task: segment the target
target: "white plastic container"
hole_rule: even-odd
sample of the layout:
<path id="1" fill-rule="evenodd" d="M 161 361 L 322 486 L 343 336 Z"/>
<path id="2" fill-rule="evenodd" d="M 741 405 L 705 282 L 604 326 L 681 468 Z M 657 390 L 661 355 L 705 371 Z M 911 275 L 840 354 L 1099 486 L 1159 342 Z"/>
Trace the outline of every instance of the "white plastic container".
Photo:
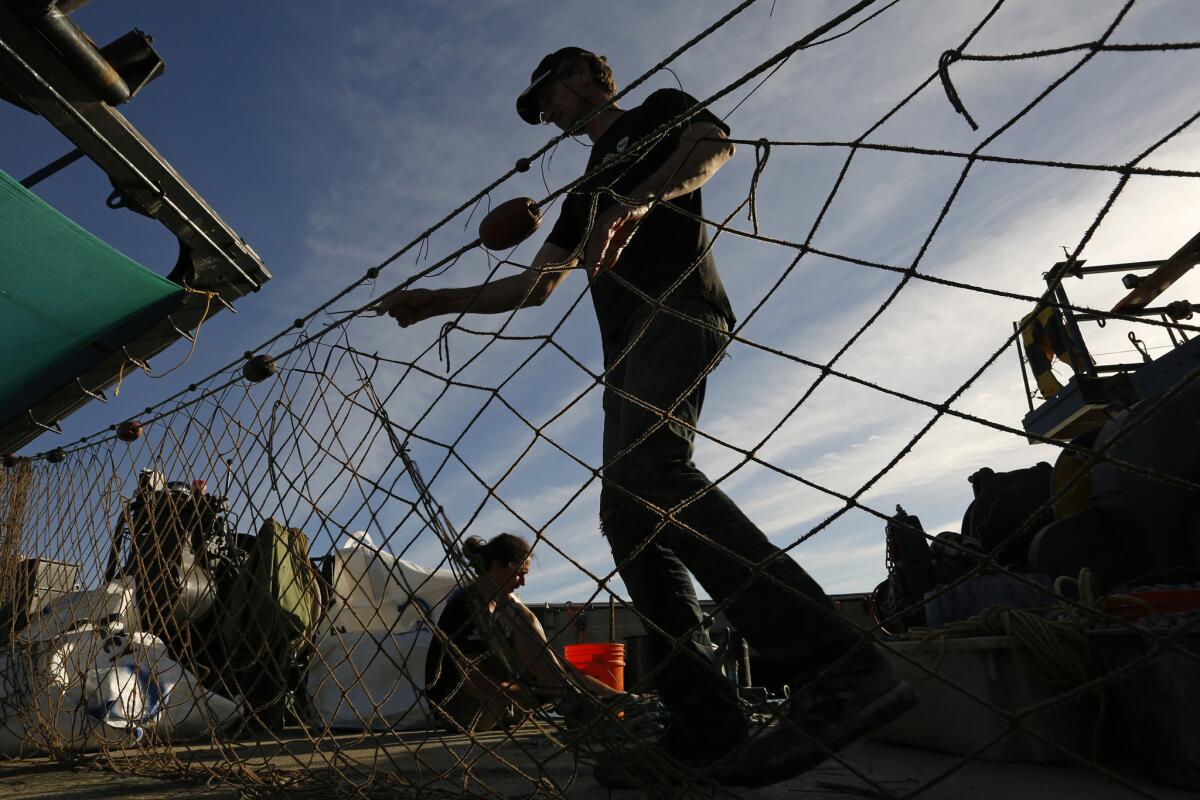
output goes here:
<path id="1" fill-rule="evenodd" d="M 921 694 L 920 703 L 911 711 L 871 736 L 877 740 L 927 748 L 963 756 L 989 745 L 975 757 L 990 761 L 1043 763 L 1074 760 L 1070 752 L 1091 760 L 1100 704 L 1094 695 L 1073 698 L 1021 718 L 1019 727 L 1014 727 L 1008 718 L 980 700 L 1010 714 L 1059 696 L 1069 690 L 1045 685 L 1025 669 L 1008 637 L 992 636 L 926 642 L 888 642 L 893 667 Z M 921 667 L 931 670 L 947 681 L 940 680 Z M 903 654 L 917 663 L 900 658 Z"/>
<path id="2" fill-rule="evenodd" d="M 309 666 L 306 682 L 316 725 L 335 729 L 404 730 L 438 724 L 423 696 L 426 658 L 432 636 L 427 623 L 441 615 L 445 598 L 458 584 L 449 569 L 431 571 L 376 547 L 366 532 L 356 532 L 334 554 L 330 603 L 315 638 L 318 655 Z"/>

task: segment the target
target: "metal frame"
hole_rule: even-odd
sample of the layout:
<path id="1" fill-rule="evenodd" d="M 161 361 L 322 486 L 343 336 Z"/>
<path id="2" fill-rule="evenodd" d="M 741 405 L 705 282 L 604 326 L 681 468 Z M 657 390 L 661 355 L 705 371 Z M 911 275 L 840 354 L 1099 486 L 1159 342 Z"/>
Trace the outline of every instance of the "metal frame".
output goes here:
<path id="1" fill-rule="evenodd" d="M 1121 398 L 1135 395 L 1132 384 L 1119 383 L 1143 367 L 1146 363 L 1095 364 L 1079 326 L 1082 321 L 1103 324 L 1115 313 L 1138 317 L 1158 316 L 1168 323 L 1166 329 L 1176 350 L 1190 341 L 1180 329 L 1178 341 L 1169 321 L 1200 310 L 1200 306 L 1182 300 L 1157 308 L 1148 305 L 1200 261 L 1200 233 L 1167 259 L 1085 267 L 1082 259 L 1056 262 L 1044 276 L 1056 302 L 1060 305 L 1065 326 L 1079 357 L 1079 364 L 1071 364 L 1074 375 L 1058 394 L 1035 407 L 1018 325 L 1013 323 L 1014 337 L 1029 410 L 1022 421 L 1026 431 L 1044 436 L 1068 439 L 1104 417 L 1104 409 Z M 1071 276 L 1082 279 L 1091 275 L 1127 272 L 1125 284 L 1133 290 L 1114 306 L 1110 313 L 1076 313 L 1071 306 L 1062 278 Z M 1151 271 L 1149 275 L 1138 276 L 1131 274 L 1140 271 Z M 1147 363 L 1152 363 L 1143 351 Z"/>
<path id="2" fill-rule="evenodd" d="M 209 304 L 203 295 L 188 293 L 176 307 L 161 309 L 156 319 L 140 319 L 120 332 L 128 338 L 118 347 L 106 346 L 92 363 L 79 365 L 80 373 L 55 365 L 33 389 L 22 394 L 24 407 L 15 411 L 10 403 L 0 410 L 0 452 L 12 452 L 26 445 L 115 382 L 131 360 L 146 362 L 199 325 L 205 315 L 232 308 L 232 302 L 260 287 L 272 277 L 256 253 L 223 220 L 119 112 L 102 102 L 33 28 L 0 1 L 0 82 L 22 99 L 108 174 L 114 185 L 131 206 L 158 220 L 177 237 L 194 264 L 186 285 L 205 292 L 217 292 L 217 302 Z"/>

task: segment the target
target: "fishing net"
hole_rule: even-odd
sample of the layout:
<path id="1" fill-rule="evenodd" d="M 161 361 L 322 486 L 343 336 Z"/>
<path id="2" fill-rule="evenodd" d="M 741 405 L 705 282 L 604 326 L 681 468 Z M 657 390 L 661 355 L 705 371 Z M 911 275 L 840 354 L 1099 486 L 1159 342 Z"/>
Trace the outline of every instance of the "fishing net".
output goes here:
<path id="1" fill-rule="evenodd" d="M 8 646 L 0 657 L 1 750 L 10 757 L 41 754 L 126 772 L 203 778 L 262 794 L 321 791 L 344 796 L 564 796 L 594 788 L 592 766 L 617 760 L 650 792 L 739 796 L 743 790 L 658 755 L 652 742 L 671 726 L 652 665 L 618 696 L 596 701 L 561 666 L 560 644 L 578 621 L 545 611 L 536 622 L 505 598 L 475 590 L 482 567 L 464 548 L 465 537 L 510 530 L 530 540 L 538 563 L 572 576 L 585 604 L 626 614 L 647 634 L 671 641 L 673 658 L 698 661 L 710 619 L 750 619 L 737 602 L 749 591 L 800 606 L 850 632 L 853 647 L 804 674 L 771 675 L 772 691 L 739 693 L 752 738 L 786 725 L 799 699 L 874 646 L 927 698 L 906 720 L 980 719 L 939 767 L 899 783 L 883 781 L 859 758 L 826 753 L 871 796 L 916 797 L 1009 746 L 1079 766 L 1144 797 L 1155 790 L 1114 766 L 1105 733 L 1148 684 L 1196 681 L 1195 616 L 1163 612 L 1137 585 L 1184 579 L 1154 567 L 1196 564 L 1196 554 L 1170 550 L 1197 530 L 1194 447 L 1165 458 L 1137 443 L 1194 436 L 1198 367 L 1189 345 L 1197 330 L 1187 302 L 1153 307 L 1152 277 L 1113 310 L 1068 299 L 1065 284 L 1088 274 L 1084 256 L 1147 183 L 1196 181 L 1178 144 L 1197 116 L 1189 107 L 1157 130 L 1139 130 L 1137 153 L 1119 163 L 1009 152 L 1000 138 L 1040 107 L 1068 101 L 1091 71 L 1119 68 L 1122 59 L 1184 57 L 1200 43 L 1132 40 L 1123 34 L 1139 2 L 1121 5 L 1097 39 L 1028 52 L 993 53 L 976 47 L 1006 3 L 998 1 L 930 63 L 927 77 L 891 101 L 868 128 L 831 140 L 734 139 L 755 163 L 745 200 L 706 219 L 714 244 L 752 248 L 764 270 L 734 329 L 724 333 L 679 305 L 646 295 L 646 331 L 662 316 L 722 335 L 721 350 L 680 394 L 656 405 L 619 389 L 566 332 L 587 313 L 584 288 L 556 319 L 453 317 L 434 340 L 380 348 L 375 281 L 410 255 L 427 262 L 401 282 L 414 288 L 482 251 L 475 240 L 433 258 L 429 242 L 558 143 L 552 140 L 340 292 L 237 360 L 127 421 L 0 470 L 0 588 Z M 588 422 L 605 389 L 669 425 L 689 427 L 678 411 L 728 352 L 748 360 L 735 396 L 750 418 L 690 426 L 700 452 L 719 468 L 707 486 L 670 507 L 624 492 L 646 521 L 642 543 L 612 558 L 580 553 L 579 530 L 600 541 L 593 509 L 611 463 L 599 458 Z M 938 445 L 974 437 L 984 444 L 944 472 L 980 464 L 988 449 L 1036 442 L 1057 461 L 1040 494 L 1015 477 L 1001 503 L 996 474 L 976 473 L 976 503 L 958 533 L 931 535 L 915 517 L 876 502 L 915 461 L 926 475 Z M 1172 512 L 1116 526 L 1151 525 L 1161 546 L 1145 571 L 1125 574 L 1110 556 L 1085 570 L 1051 547 L 1044 562 L 1070 566 L 1044 577 L 1025 556 L 1038 531 L 1100 508 L 1104 488 Z M 620 571 L 669 532 L 676 542 L 701 542 L 729 575 L 691 628 L 668 632 L 623 595 Z M 1103 201 L 1062 226 L 1076 233 L 1055 265 L 1002 269 L 1003 240 L 1024 235 L 993 220 L 959 219 L 993 191 L 1033 204 L 1019 189 L 1049 173 L 1076 188 L 1104 186 Z M 778 576 L 781 558 L 802 561 L 810 543 L 848 534 L 848 520 L 873 530 L 868 556 L 884 562 L 878 530 L 886 529 L 889 573 L 858 618 Z M 761 560 L 722 547 L 697 509 L 716 491 L 743 492 L 757 481 L 781 505 L 807 504 L 812 518 Z M 896 3 L 859 3 L 738 76 L 626 152 L 635 161 L 669 129 L 724 99 L 755 92 L 787 62 L 892 14 Z M 836 454 L 807 462 L 797 430 L 854 432 L 853 411 L 831 416 L 830 392 L 849 406 L 903 409 L 893 430 L 867 430 L 889 450 L 847 481 L 826 479 Z M 826 230 L 867 183 L 910 213 L 903 245 L 867 255 Z M 1129 334 L 1140 359 L 1111 369 L 1083 349 L 1079 325 L 1099 322 L 1163 338 L 1152 381 L 1115 380 L 1151 362 L 1147 344 Z M 770 201 L 811 155 L 829 172 L 807 227 L 772 215 Z M 972 143 L 956 150 L 940 135 L 889 142 L 889 120 L 947 102 Z M 1017 352 L 1031 412 L 1024 425 L 989 415 L 971 390 L 1002 371 L 1015 382 Z M 805 343 L 784 330 L 800 298 L 844 308 L 848 334 Z M 437 623 L 455 597 L 463 597 L 498 668 L 487 668 Z M 862 354 L 884 352 L 892 324 L 928 316 L 909 362 L 881 364 Z M 989 106 L 985 73 L 1031 65 L 1021 103 Z M 991 231 L 992 253 L 940 248 L 949 220 Z M 431 653 L 441 653 L 468 712 L 429 695 Z M 622 91 L 637 87 L 755 4 L 743 2 Z M 1036 410 L 1094 389 L 1071 424 L 1039 426 Z M 886 182 L 908 169 L 937 177 L 918 196 L 888 197 Z M 1037 690 L 1000 699 L 993 684 L 998 669 Z M 1196 260 L 1190 243 L 1169 259 L 1157 243 L 1152 256 L 1180 274 Z M 861 226 L 883 225 L 886 208 L 854 200 Z M 1000 585 L 1003 599 L 957 615 L 983 587 Z M 489 277 L 529 265 L 486 253 Z M 1150 763 L 1159 779 L 1184 785 L 1196 775 Z M 581 186 L 582 178 L 537 199 L 543 208 Z M 1003 303 L 1008 321 L 997 327 L 981 309 Z M 1086 722 L 1064 735 L 1052 721 L 1071 715 Z M 731 631 L 720 658 L 739 660 Z M 543 627 L 553 644 L 530 656 Z M 892 726 L 893 742 L 917 736 Z"/>

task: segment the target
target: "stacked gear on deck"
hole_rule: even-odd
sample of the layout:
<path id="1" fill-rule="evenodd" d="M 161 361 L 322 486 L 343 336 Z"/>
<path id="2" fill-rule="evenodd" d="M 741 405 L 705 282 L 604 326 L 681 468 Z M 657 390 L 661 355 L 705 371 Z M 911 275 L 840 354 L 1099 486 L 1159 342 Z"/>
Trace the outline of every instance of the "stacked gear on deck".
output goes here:
<path id="1" fill-rule="evenodd" d="M 1022 368 L 1028 365 L 1044 402 L 1025 417 L 1026 431 L 1068 442 L 1052 467 L 1046 464 L 1001 475 L 982 470 L 972 477 L 978 497 L 964 520 L 963 533 L 979 531 L 979 538 L 1002 563 L 1051 577 L 1076 575 L 1085 567 L 1095 574 L 1101 591 L 1111 591 L 1140 582 L 1191 582 L 1200 576 L 1200 512 L 1194 487 L 1200 475 L 1200 387 L 1193 379 L 1200 364 L 1200 340 L 1166 327 L 1173 347 L 1155 359 L 1132 331 L 1128 336 L 1142 356 L 1142 363 L 1096 366 L 1079 334 L 1078 321 L 1097 317 L 1077 314 L 1069 305 L 1064 308 L 1040 307 L 1021 321 Z M 1196 263 L 1197 236 L 1166 261 L 1083 268 L 1083 262 L 1061 262 L 1054 269 L 1074 269 L 1078 277 L 1128 268 L 1154 268 L 1152 276 L 1126 275 L 1121 281 L 1135 292 L 1117 305 L 1119 310 L 1137 315 L 1160 314 L 1167 324 L 1191 318 L 1194 306 L 1182 300 L 1154 310 L 1144 307 L 1173 281 L 1153 276 L 1173 270 L 1176 278 Z M 1056 358 L 1075 373 L 1064 386 L 1050 371 Z M 1143 284 L 1158 287 L 1131 305 L 1127 304 Z M 1056 289 L 1058 301 L 1067 302 L 1062 286 Z M 987 487 L 982 491 L 975 478 L 982 476 Z"/>
<path id="2" fill-rule="evenodd" d="M 430 571 L 378 549 L 367 534 L 359 531 L 329 557 L 326 586 L 313 567 L 305 534 L 269 518 L 256 536 L 235 533 L 227 517 L 228 498 L 206 494 L 203 482 L 168 482 L 157 472 L 142 470 L 134 496 L 124 506 L 110 553 L 105 586 L 67 594 L 32 616 L 18 638 L 23 643 L 0 654 L 0 753 L 37 752 L 58 748 L 81 750 L 140 741 L 149 732 L 182 740 L 210 734 L 214 728 L 282 731 L 284 726 L 304 719 L 325 728 L 381 730 L 426 727 L 435 721 L 423 696 L 426 654 L 433 635 L 430 629 L 445 599 L 458 583 L 450 570 Z"/>
<path id="3" fill-rule="evenodd" d="M 885 531 L 888 575 L 869 597 L 869 607 L 872 615 L 886 633 L 901 633 L 908 628 L 927 625 L 925 597 L 940 586 L 948 584 L 963 576 L 979 562 L 982 548 L 978 540 L 952 532 L 942 532 L 930 541 L 919 519 L 897 505 L 895 516 L 888 521 Z"/>
<path id="4" fill-rule="evenodd" d="M 245 560 L 228 577 L 217 596 L 212 610 L 194 624 L 195 642 L 192 655 L 209 685 L 235 692 L 243 699 L 250 724 L 259 728 L 277 730 L 303 713 L 300 687 L 312 652 L 313 635 L 321 613 L 319 586 L 308 556 L 308 543 L 305 534 L 269 518 L 246 545 Z"/>
<path id="5" fill-rule="evenodd" d="M 121 574 L 133 582 L 143 629 L 156 631 L 178 647 L 187 638 L 189 624 L 211 610 L 216 593 L 215 575 L 225 571 L 216 554 L 223 550 L 221 541 L 229 536 L 224 517 L 225 498 L 209 496 L 201 490 L 201 484 L 168 483 L 159 472 L 144 469 L 139 475 L 137 492 L 123 510 L 110 554 L 107 576 L 110 580 Z M 127 539 L 129 554 L 123 569 L 117 566 Z"/>
<path id="6" fill-rule="evenodd" d="M 358 532 L 328 558 L 325 586 L 309 560 L 307 536 L 274 520 L 267 520 L 256 536 L 235 533 L 227 518 L 228 498 L 206 494 L 203 482 L 167 482 L 160 474 L 143 469 L 136 494 L 127 505 L 115 538 L 108 571 L 132 587 L 140 627 L 164 639 L 173 657 L 195 671 L 206 688 L 242 700 L 247 723 L 252 729 L 276 731 L 303 718 L 323 727 L 341 729 L 385 729 L 427 726 L 433 719 L 423 696 L 426 653 L 432 638 L 431 627 L 443 601 L 458 583 L 451 571 L 429 571 L 377 548 L 366 533 Z M 129 550 L 124 566 L 117 568 L 123 548 Z"/>
<path id="7" fill-rule="evenodd" d="M 1086 568 L 1095 575 L 1100 592 L 1118 591 L 1138 583 L 1187 583 L 1200 578 L 1200 509 L 1193 486 L 1200 478 L 1200 383 L 1194 382 L 1173 395 L 1154 393 L 1125 408 L 1114 408 L 1106 423 L 1078 436 L 1051 467 L 1048 463 L 1002 473 L 984 467 L 969 477 L 976 496 L 964 515 L 961 534 L 941 534 L 930 543 L 919 522 L 900 511 L 887 527 L 889 577 L 874 592 L 877 620 L 893 632 L 907 627 L 963 619 L 997 603 L 1026 607 L 1053 605 L 1051 584 L 1061 576 L 1072 578 Z M 1021 581 L 983 569 L 948 592 L 936 591 L 973 567 L 973 552 L 1029 579 Z M 1161 359 L 1194 363 L 1200 356 L 1200 339 L 1194 339 Z M 927 594 L 936 596 L 928 603 L 922 602 Z M 1041 592 L 1029 583 L 1045 586 Z"/>
<path id="8" fill-rule="evenodd" d="M 1052 575 L 1071 575 L 1086 566 L 1094 571 L 1103 592 L 1137 583 L 1177 583 L 1200 579 L 1200 507 L 1195 492 L 1185 485 L 1200 480 L 1200 383 L 1195 382 L 1174 396 L 1151 396 L 1120 412 L 1081 442 L 1137 469 L 1117 467 L 1111 461 L 1090 465 L 1085 458 L 1062 457 L 1055 467 L 1055 481 L 1062 483 L 1076 476 L 1086 488 L 1079 502 L 1038 531 L 1028 550 L 1032 567 Z M 1200 340 L 1192 340 L 1188 347 L 1200 353 Z"/>
<path id="9" fill-rule="evenodd" d="M 174 658 L 196 671 L 206 688 L 242 699 L 250 726 L 279 730 L 287 720 L 287 709 L 299 714 L 297 695 L 311 650 L 312 639 L 321 611 L 319 586 L 308 557 L 308 540 L 302 532 L 267 519 L 257 536 L 237 534 L 228 523 L 228 498 L 206 494 L 204 483 L 167 482 L 156 472 L 142 470 L 136 494 L 126 507 L 110 556 L 110 576 L 119 575 L 133 586 L 141 628 L 163 638 Z M 123 568 L 116 568 L 126 538 L 129 553 Z"/>
<path id="10" fill-rule="evenodd" d="M 195 674 L 177 661 L 162 638 L 138 629 L 133 590 L 125 582 L 114 581 L 97 590 L 72 592 L 49 604 L 14 636 L 13 644 L 0 651 L 0 756 L 89 751 L 109 747 L 122 748 L 151 739 L 174 742 L 206 738 L 236 725 L 243 716 L 239 702 L 203 686 Z"/>

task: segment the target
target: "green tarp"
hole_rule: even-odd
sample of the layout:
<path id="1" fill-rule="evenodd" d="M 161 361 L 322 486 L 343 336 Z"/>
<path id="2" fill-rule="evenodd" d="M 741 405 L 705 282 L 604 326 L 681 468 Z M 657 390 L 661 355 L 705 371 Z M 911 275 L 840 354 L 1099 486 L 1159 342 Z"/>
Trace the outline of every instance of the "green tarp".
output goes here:
<path id="1" fill-rule="evenodd" d="M 0 171 L 0 365 L 0 404 L 59 361 L 84 348 L 100 336 L 140 310 L 183 292 L 182 288 L 119 253 L 53 209 L 11 177 Z"/>

